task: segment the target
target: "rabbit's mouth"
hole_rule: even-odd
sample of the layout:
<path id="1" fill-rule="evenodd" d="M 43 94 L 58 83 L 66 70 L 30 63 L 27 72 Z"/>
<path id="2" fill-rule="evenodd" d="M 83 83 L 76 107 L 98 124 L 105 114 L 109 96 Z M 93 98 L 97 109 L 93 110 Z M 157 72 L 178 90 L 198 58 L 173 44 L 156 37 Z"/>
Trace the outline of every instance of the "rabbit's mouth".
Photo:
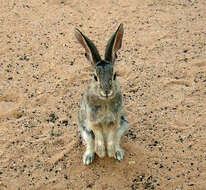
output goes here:
<path id="1" fill-rule="evenodd" d="M 101 90 L 100 93 L 101 96 L 105 98 L 109 98 L 113 95 L 113 91 L 112 90 L 108 91 L 105 91 Z"/>

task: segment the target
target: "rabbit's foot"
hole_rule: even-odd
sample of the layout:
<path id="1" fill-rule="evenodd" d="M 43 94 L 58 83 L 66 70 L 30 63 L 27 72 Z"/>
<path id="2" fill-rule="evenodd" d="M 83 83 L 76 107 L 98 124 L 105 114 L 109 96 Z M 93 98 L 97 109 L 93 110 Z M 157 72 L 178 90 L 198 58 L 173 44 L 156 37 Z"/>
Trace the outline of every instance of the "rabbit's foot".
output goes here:
<path id="1" fill-rule="evenodd" d="M 123 160 L 125 152 L 124 151 L 122 148 L 118 147 L 116 150 L 115 155 L 116 156 L 114 156 L 116 160 L 120 161 Z"/>
<path id="2" fill-rule="evenodd" d="M 108 143 L 107 150 L 108 156 L 110 157 L 114 157 L 115 155 L 115 147 L 113 142 L 109 142 L 111 143 Z"/>
<path id="3" fill-rule="evenodd" d="M 83 163 L 86 165 L 88 165 L 92 163 L 94 159 L 95 154 L 94 153 L 93 151 L 87 150 L 86 150 L 83 156 Z"/>
<path id="4" fill-rule="evenodd" d="M 95 151 L 97 155 L 101 158 L 103 158 L 105 155 L 105 147 L 103 142 L 101 141 L 97 141 L 95 144 Z"/>

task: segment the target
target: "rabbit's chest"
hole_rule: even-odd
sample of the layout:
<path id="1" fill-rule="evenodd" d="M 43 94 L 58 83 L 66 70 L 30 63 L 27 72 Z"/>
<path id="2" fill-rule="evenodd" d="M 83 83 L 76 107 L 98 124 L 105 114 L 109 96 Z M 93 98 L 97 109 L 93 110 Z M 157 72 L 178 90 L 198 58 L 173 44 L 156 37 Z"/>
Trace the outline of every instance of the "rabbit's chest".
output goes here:
<path id="1" fill-rule="evenodd" d="M 110 125 L 116 123 L 117 123 L 118 119 L 119 111 L 120 107 L 118 105 L 112 104 L 114 105 L 108 105 L 100 106 L 102 105 L 92 107 L 91 109 L 90 116 L 90 120 L 97 125 Z"/>

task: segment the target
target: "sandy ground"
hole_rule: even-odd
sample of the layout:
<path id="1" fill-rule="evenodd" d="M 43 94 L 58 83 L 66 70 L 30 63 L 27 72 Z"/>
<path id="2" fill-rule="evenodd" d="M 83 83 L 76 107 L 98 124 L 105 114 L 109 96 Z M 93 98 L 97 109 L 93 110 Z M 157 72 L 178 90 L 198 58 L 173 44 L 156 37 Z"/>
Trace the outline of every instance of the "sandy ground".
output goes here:
<path id="1" fill-rule="evenodd" d="M 204 0 L 128 0 L 106 1 L 38 0 L 33 1 L 19 0 L 0 0 L 0 7 L 0 190 L 63 190 L 67 189 L 78 190 L 86 189 L 105 190 L 140 190 L 144 189 L 167 190 L 206 190 L 206 184 L 206 16 L 206 4 Z M 121 22 L 125 30 L 122 49 L 118 53 L 118 59 L 115 66 L 125 99 L 125 107 L 130 125 L 130 129 L 127 135 L 123 138 L 122 145 L 126 151 L 126 157 L 121 163 L 109 158 L 101 159 L 97 158 L 93 164 L 85 167 L 82 162 L 82 156 L 85 149 L 81 141 L 77 123 L 77 114 L 82 94 L 91 80 L 92 68 L 85 58 L 83 48 L 76 42 L 73 32 L 76 26 L 94 41 L 102 54 L 107 41 Z"/>

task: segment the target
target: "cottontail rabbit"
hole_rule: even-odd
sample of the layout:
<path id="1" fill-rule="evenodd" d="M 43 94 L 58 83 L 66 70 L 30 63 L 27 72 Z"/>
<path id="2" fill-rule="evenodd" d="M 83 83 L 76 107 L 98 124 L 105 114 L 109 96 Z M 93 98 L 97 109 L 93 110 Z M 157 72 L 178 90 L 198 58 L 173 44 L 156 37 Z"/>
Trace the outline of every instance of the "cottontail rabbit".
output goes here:
<path id="1" fill-rule="evenodd" d="M 95 153 L 101 158 L 105 156 L 105 147 L 106 147 L 108 156 L 113 157 L 119 161 L 123 159 L 124 155 L 124 150 L 120 146 L 120 142 L 121 138 L 125 133 L 129 127 L 127 119 L 123 109 L 123 104 L 122 95 L 119 84 L 117 80 L 117 76 L 113 68 L 115 60 L 117 56 L 116 53 L 121 48 L 123 35 L 123 26 L 121 23 L 117 30 L 112 36 L 108 42 L 106 47 L 104 60 L 102 60 L 96 47 L 93 42 L 84 35 L 77 29 L 75 29 L 75 35 L 79 43 L 84 47 L 85 51 L 85 55 L 88 60 L 92 65 L 95 71 L 95 74 L 93 80 L 84 94 L 81 102 L 80 109 L 78 117 L 78 121 L 81 135 L 86 145 L 86 150 L 83 156 L 83 162 L 86 166 L 93 162 Z"/>

